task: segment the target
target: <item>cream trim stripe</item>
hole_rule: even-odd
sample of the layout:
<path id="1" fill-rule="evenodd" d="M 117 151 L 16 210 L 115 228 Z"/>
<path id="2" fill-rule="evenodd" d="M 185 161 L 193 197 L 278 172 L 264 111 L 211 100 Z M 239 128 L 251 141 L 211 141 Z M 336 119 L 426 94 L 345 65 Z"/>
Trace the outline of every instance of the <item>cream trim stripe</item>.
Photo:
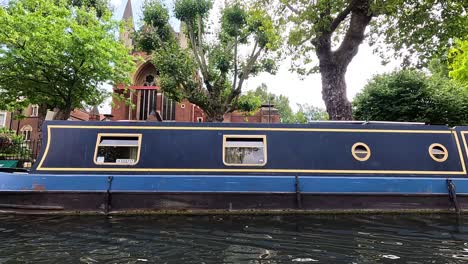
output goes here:
<path id="1" fill-rule="evenodd" d="M 462 168 L 464 174 L 466 174 L 466 168 L 463 153 L 462 155 L 462 151 L 460 143 L 457 132 L 455 131 L 453 131 L 453 135 L 454 135 L 457 147 L 460 160 L 460 161 Z M 467 149 L 465 143 L 465 150 Z"/>

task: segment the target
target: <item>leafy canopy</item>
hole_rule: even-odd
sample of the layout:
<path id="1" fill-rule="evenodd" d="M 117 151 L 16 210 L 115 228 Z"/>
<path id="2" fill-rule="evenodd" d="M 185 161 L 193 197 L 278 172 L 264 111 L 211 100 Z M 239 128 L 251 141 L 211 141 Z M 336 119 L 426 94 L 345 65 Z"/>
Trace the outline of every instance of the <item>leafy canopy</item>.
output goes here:
<path id="1" fill-rule="evenodd" d="M 459 85 L 442 75 L 434 74 L 430 77 L 419 71 L 411 70 L 403 70 L 401 71 L 376 76 L 367 84 L 362 92 L 358 94 L 353 102 L 354 108 L 354 117 L 359 120 L 396 121 L 422 122 L 434 124 L 464 125 L 468 124 L 468 93 Z"/>
<path id="2" fill-rule="evenodd" d="M 450 50 L 449 57 L 449 61 L 451 70 L 449 74 L 453 79 L 460 81 L 468 89 L 468 40 L 462 41 L 457 39 L 457 45 Z"/>
<path id="3" fill-rule="evenodd" d="M 331 119 L 338 120 L 352 120 L 352 106 L 347 98 L 345 74 L 349 65 L 358 52 L 360 44 L 367 39 L 369 44 L 374 46 L 374 50 L 386 61 L 392 56 L 403 58 L 403 66 L 414 65 L 420 67 L 425 67 L 433 57 L 439 57 L 447 51 L 455 37 L 464 38 L 468 35 L 468 21 L 466 0 L 390 0 L 386 1 L 364 0 L 329 0 L 315 1 L 293 0 L 279 0 L 285 8 L 284 16 L 290 23 L 290 32 L 288 42 L 292 52 L 293 69 L 302 74 L 308 74 L 320 72 L 322 79 L 322 96 Z"/>
<path id="4" fill-rule="evenodd" d="M 144 20 L 145 24 L 139 32 L 138 47 L 147 52 L 154 52 L 154 63 L 158 68 L 160 75 L 160 84 L 164 92 L 176 100 L 186 99 L 202 108 L 207 115 L 209 121 L 222 121 L 224 114 L 239 109 L 250 111 L 254 107 L 259 106 L 258 101 L 254 98 L 241 97 L 242 88 L 246 79 L 262 71 L 275 72 L 274 52 L 280 49 L 281 41 L 281 25 L 274 22 L 269 13 L 261 6 L 254 4 L 244 4 L 236 1 L 221 10 L 219 29 L 209 29 L 209 18 L 213 5 L 212 1 L 206 0 L 176 0 L 174 10 L 175 16 L 183 22 L 184 33 L 187 38 L 187 49 L 183 43 L 178 43 L 170 28 L 168 21 L 168 11 L 160 1 L 153 1 L 146 4 L 144 10 Z"/>
<path id="5" fill-rule="evenodd" d="M 27 104 L 39 104 L 49 109 L 56 108 L 60 110 L 59 118 L 67 119 L 70 111 L 85 104 L 90 105 L 99 105 L 108 94 L 100 85 L 106 83 L 115 84 L 128 82 L 129 74 L 133 69 L 134 63 L 126 48 L 115 39 L 115 34 L 119 27 L 117 23 L 111 19 L 111 12 L 103 12 L 102 17 L 98 18 L 94 9 L 87 6 L 78 7 L 70 5 L 67 1 L 55 0 L 16 0 L 10 2 L 8 6 L 0 8 L 0 72 L 0 96 L 8 100 L 1 100 L 0 108 L 15 107 L 20 103 Z"/>
<path id="6" fill-rule="evenodd" d="M 467 17 L 468 7 L 465 0 L 455 0 L 451 1 L 439 0 L 392 0 L 388 1 L 348 0 L 305 1 L 301 0 L 280 0 L 289 12 L 285 12 L 286 19 L 294 25 L 289 35 L 288 42 L 293 51 L 295 69 L 300 73 L 305 74 L 314 73 L 320 70 L 315 62 L 315 53 L 318 47 L 323 45 L 322 41 L 329 38 L 332 48 L 336 51 L 346 46 L 346 42 L 351 42 L 353 32 L 359 28 L 359 24 L 368 29 L 368 33 L 363 37 L 368 37 L 368 42 L 381 57 L 387 62 L 391 55 L 403 58 L 405 65 L 427 66 L 431 59 L 444 57 L 454 38 L 466 38 L 468 34 L 468 15 Z M 361 11 L 372 18 L 368 21 L 359 21 L 357 14 Z"/>

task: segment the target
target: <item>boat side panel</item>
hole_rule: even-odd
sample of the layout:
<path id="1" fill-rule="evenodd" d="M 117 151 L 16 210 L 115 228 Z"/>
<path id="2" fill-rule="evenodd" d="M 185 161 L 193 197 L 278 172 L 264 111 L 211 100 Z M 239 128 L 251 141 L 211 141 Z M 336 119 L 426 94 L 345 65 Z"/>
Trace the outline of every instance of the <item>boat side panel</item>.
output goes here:
<path id="1" fill-rule="evenodd" d="M 229 128 L 206 130 L 196 127 L 198 129 L 158 129 L 161 127 L 149 127 L 149 129 L 115 128 L 108 127 L 94 128 L 57 127 L 47 126 L 49 139 L 45 152 L 34 171 L 42 173 L 55 173 L 59 172 L 76 173 L 85 171 L 95 173 L 151 174 L 155 172 L 171 174 L 184 174 L 188 173 L 199 174 L 216 173 L 269 174 L 273 175 L 318 173 L 335 174 L 345 173 L 352 174 L 402 174 L 413 175 L 420 174 L 466 176 L 466 169 L 460 141 L 457 135 L 448 130 L 429 130 L 409 132 L 400 130 L 373 130 L 363 129 L 354 131 L 318 130 L 273 130 L 260 128 L 251 130 L 229 130 Z M 97 133 L 142 133 L 142 141 L 140 161 L 136 166 L 100 166 L 93 163 Z M 267 135 L 267 165 L 256 167 L 230 167 L 223 164 L 222 157 L 222 149 L 223 135 Z M 444 162 L 437 162 L 430 157 L 428 147 L 435 142 L 444 145 L 448 151 L 448 159 Z M 350 149 L 357 142 L 365 143 L 371 150 L 371 157 L 365 162 L 354 159 Z"/>

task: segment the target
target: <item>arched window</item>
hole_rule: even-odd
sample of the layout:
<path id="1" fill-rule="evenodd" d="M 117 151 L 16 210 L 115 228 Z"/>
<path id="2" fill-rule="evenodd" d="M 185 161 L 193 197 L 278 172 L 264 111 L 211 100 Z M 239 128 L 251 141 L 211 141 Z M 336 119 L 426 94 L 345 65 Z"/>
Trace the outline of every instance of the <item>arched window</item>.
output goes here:
<path id="1" fill-rule="evenodd" d="M 147 120 L 148 116 L 154 111 L 155 113 L 157 110 L 157 90 L 153 89 L 149 89 L 147 90 L 146 89 L 140 91 L 140 105 L 139 110 L 140 108 L 139 120 Z M 154 76 L 150 74 L 145 77 L 145 81 L 142 86 L 156 86 L 156 80 Z"/>
<path id="2" fill-rule="evenodd" d="M 24 141 L 30 141 L 31 139 L 32 132 L 33 130 L 31 126 L 30 125 L 26 125 L 22 127 L 20 131 Z"/>

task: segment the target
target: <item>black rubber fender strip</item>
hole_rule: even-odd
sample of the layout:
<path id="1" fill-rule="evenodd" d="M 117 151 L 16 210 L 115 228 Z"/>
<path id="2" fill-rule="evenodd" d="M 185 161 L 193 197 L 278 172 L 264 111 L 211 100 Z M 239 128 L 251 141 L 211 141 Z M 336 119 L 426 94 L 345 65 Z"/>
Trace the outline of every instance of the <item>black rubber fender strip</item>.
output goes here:
<path id="1" fill-rule="evenodd" d="M 462 213 L 457 199 L 456 188 L 455 184 L 454 183 L 451 179 L 447 179 L 447 185 L 449 197 L 450 200 L 455 209 L 455 211 L 457 214 L 461 214 Z"/>

